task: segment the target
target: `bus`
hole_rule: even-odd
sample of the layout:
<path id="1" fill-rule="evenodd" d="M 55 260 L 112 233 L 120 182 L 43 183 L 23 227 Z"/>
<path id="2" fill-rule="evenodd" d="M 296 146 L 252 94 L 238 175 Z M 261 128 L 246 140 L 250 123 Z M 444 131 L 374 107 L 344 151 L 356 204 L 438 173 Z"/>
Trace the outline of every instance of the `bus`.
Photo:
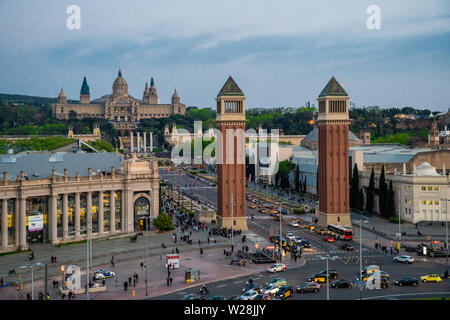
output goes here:
<path id="1" fill-rule="evenodd" d="M 352 229 L 343 226 L 331 224 L 327 227 L 329 234 L 336 238 L 344 240 L 352 240 L 353 236 L 353 232 Z"/>

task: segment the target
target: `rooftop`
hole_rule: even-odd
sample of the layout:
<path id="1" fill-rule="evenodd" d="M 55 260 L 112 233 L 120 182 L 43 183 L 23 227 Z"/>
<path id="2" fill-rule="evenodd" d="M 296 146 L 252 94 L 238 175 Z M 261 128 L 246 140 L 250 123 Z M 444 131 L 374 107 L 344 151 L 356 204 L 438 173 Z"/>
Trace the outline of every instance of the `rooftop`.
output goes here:
<path id="1" fill-rule="evenodd" d="M 76 172 L 79 172 L 80 176 L 88 176 L 88 168 L 92 168 L 92 175 L 96 174 L 102 171 L 110 171 L 112 166 L 118 171 L 123 160 L 123 156 L 117 153 L 108 153 L 105 152 L 101 153 L 38 153 L 4 154 L 0 154 L 0 172 L 7 172 L 7 176 L 8 180 L 15 180 L 20 173 L 20 171 L 24 171 L 25 175 L 30 179 L 41 179 L 52 175 L 52 169 L 56 169 L 56 175 L 64 176 L 64 169 L 68 169 L 68 175 L 72 177 L 76 177 Z"/>

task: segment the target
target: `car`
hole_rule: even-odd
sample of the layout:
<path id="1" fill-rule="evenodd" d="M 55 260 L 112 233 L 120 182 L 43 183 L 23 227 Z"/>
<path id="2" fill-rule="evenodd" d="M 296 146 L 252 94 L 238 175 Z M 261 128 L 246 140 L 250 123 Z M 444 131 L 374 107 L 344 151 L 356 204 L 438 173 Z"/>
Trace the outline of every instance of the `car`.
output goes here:
<path id="1" fill-rule="evenodd" d="M 255 296 L 253 300 L 270 300 L 273 298 L 270 295 L 266 294 L 259 294 Z"/>
<path id="2" fill-rule="evenodd" d="M 277 272 L 286 271 L 287 269 L 286 265 L 281 263 L 277 263 L 269 267 L 266 271 L 269 272 L 273 272 L 271 273 Z"/>
<path id="3" fill-rule="evenodd" d="M 286 214 L 289 212 L 285 209 L 281 209 L 280 213 L 281 211 L 281 214 Z"/>
<path id="4" fill-rule="evenodd" d="M 257 211 L 260 213 L 264 213 L 263 214 L 267 213 L 267 210 L 265 209 L 261 209 Z"/>
<path id="5" fill-rule="evenodd" d="M 249 284 L 241 290 L 244 292 L 252 290 L 257 291 L 258 293 L 260 292 L 262 288 L 261 285 L 260 285 L 256 283 L 251 283 Z"/>
<path id="6" fill-rule="evenodd" d="M 319 283 L 313 282 L 306 282 L 302 284 L 298 286 L 297 285 L 296 292 L 300 293 L 309 292 L 318 292 L 320 288 L 321 285 Z"/>
<path id="7" fill-rule="evenodd" d="M 192 294 L 185 295 L 183 298 L 183 300 L 205 300 L 205 297 L 201 296 L 200 295 L 191 293 Z"/>
<path id="8" fill-rule="evenodd" d="M 327 234 L 328 231 L 326 229 L 320 228 L 321 229 L 316 229 L 316 231 L 314 231 L 318 234 L 322 235 Z"/>
<path id="9" fill-rule="evenodd" d="M 352 288 L 352 284 L 351 281 L 343 279 L 340 279 L 336 281 L 332 283 L 331 282 L 331 287 L 334 288 Z"/>
<path id="10" fill-rule="evenodd" d="M 254 205 L 249 205 L 248 207 L 252 209 L 255 209 L 257 207 Z"/>
<path id="11" fill-rule="evenodd" d="M 281 287 L 282 286 L 287 284 L 287 281 L 283 278 L 275 278 L 273 279 L 267 283 L 265 284 L 268 285 L 273 284 Z"/>
<path id="12" fill-rule="evenodd" d="M 278 214 L 273 214 L 273 217 L 275 221 L 280 221 L 280 215 Z"/>
<path id="13" fill-rule="evenodd" d="M 363 274 L 365 275 L 369 275 L 375 272 L 377 272 L 381 270 L 379 266 L 375 265 L 370 265 L 372 266 L 366 266 L 362 271 Z"/>
<path id="14" fill-rule="evenodd" d="M 427 274 L 429 275 L 422 276 L 420 277 L 420 281 L 425 282 L 435 282 L 440 283 L 442 280 L 438 274 Z"/>
<path id="15" fill-rule="evenodd" d="M 307 279 L 308 282 L 326 282 L 326 278 L 327 270 L 325 269 L 321 271 L 312 275 L 312 276 Z M 338 279 L 339 276 L 337 271 L 333 270 L 328 270 L 329 279 L 332 280 Z"/>
<path id="16" fill-rule="evenodd" d="M 414 262 L 414 258 L 410 256 L 405 255 L 401 255 L 401 256 L 394 257 L 394 262 L 401 262 L 409 264 Z"/>
<path id="17" fill-rule="evenodd" d="M 415 286 L 419 284 L 419 279 L 407 276 L 403 277 L 398 280 L 395 280 L 394 283 L 395 285 L 402 286 L 404 285 Z"/>
<path id="18" fill-rule="evenodd" d="M 217 295 L 212 297 L 208 300 L 226 300 L 228 299 L 224 296 Z"/>
<path id="19" fill-rule="evenodd" d="M 290 232 L 286 234 L 286 238 L 289 240 L 295 240 L 295 235 L 291 232 Z"/>
<path id="20" fill-rule="evenodd" d="M 385 288 L 389 287 L 389 282 L 387 278 L 386 277 L 382 277 L 379 279 L 380 283 L 381 284 L 379 284 L 381 288 Z M 370 276 L 367 275 L 362 277 L 363 286 L 366 287 L 368 287 L 368 281 Z M 354 281 L 356 287 L 359 287 L 359 277 L 356 277 Z M 375 278 L 371 279 L 372 285 L 375 285 L 377 280 L 378 279 Z"/>
<path id="21" fill-rule="evenodd" d="M 290 221 L 289 225 L 293 227 L 299 227 L 299 223 L 296 221 Z"/>
<path id="22" fill-rule="evenodd" d="M 335 240 L 332 236 L 328 235 L 330 236 L 325 236 L 327 237 L 323 238 L 324 241 L 329 242 L 334 242 Z"/>
<path id="23" fill-rule="evenodd" d="M 93 276 L 95 280 L 99 280 L 109 278 L 115 277 L 115 273 L 111 271 L 103 270 L 105 269 L 101 269 L 94 272 L 94 276 Z"/>
<path id="24" fill-rule="evenodd" d="M 296 241 L 296 244 L 304 248 L 311 248 L 311 243 L 308 241 L 304 239 L 303 239 L 299 241 Z"/>
<path id="25" fill-rule="evenodd" d="M 281 299 L 285 299 L 293 295 L 294 291 L 292 286 L 288 285 L 283 285 L 285 286 L 280 287 L 279 291 L 275 294 L 274 293 L 274 297 Z"/>
<path id="26" fill-rule="evenodd" d="M 341 248 L 345 251 L 354 251 L 354 248 L 352 246 L 348 244 L 344 244 Z"/>
<path id="27" fill-rule="evenodd" d="M 274 294 L 279 291 L 280 286 L 275 284 L 268 284 L 268 285 L 263 288 L 262 287 L 261 294 Z"/>
<path id="28" fill-rule="evenodd" d="M 245 292 L 240 296 L 240 300 L 253 300 L 259 293 L 257 291 L 253 290 L 250 290 Z"/>

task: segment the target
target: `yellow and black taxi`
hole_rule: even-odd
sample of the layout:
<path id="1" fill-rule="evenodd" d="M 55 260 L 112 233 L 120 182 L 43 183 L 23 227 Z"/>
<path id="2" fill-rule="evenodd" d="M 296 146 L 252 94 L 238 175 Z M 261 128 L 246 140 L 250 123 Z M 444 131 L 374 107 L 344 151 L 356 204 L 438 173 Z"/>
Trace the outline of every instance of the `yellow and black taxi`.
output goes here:
<path id="1" fill-rule="evenodd" d="M 423 282 L 433 282 L 440 283 L 442 280 L 438 274 L 427 274 L 429 275 L 422 276 L 420 277 L 420 281 Z"/>
<path id="2" fill-rule="evenodd" d="M 247 206 L 250 208 L 253 209 L 257 208 L 256 207 L 256 205 L 252 204 L 251 204 Z"/>
<path id="3" fill-rule="evenodd" d="M 325 269 L 313 275 L 306 280 L 309 282 L 317 282 L 322 283 L 326 282 L 326 278 L 327 273 L 326 269 Z M 329 279 L 332 280 L 337 279 L 339 276 L 337 271 L 335 270 L 328 270 Z"/>
<path id="4" fill-rule="evenodd" d="M 328 232 L 327 230 L 323 228 L 318 228 L 320 229 L 316 229 L 315 233 L 316 231 L 316 234 L 324 235 L 329 233 Z"/>
<path id="5" fill-rule="evenodd" d="M 284 285 L 282 286 L 281 286 L 277 293 L 274 294 L 274 297 L 281 299 L 285 299 L 292 296 L 294 292 L 293 286 L 288 285 Z"/>
<path id="6" fill-rule="evenodd" d="M 265 209 L 261 209 L 257 211 L 260 213 L 266 214 L 267 212 L 267 210 Z"/>

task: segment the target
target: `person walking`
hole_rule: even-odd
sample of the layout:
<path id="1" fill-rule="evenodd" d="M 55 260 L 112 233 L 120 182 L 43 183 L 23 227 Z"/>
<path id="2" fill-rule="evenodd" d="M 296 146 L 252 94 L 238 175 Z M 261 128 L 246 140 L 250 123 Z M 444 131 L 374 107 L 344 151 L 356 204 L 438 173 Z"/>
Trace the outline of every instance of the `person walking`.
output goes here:
<path id="1" fill-rule="evenodd" d="M 114 263 L 115 256 L 116 255 L 112 254 L 111 262 L 111 266 L 114 267 L 115 267 L 115 261 Z"/>
<path id="2" fill-rule="evenodd" d="M 123 285 L 124 287 L 124 291 L 127 291 L 128 287 L 128 284 L 126 280 Z"/>
<path id="3" fill-rule="evenodd" d="M 203 248 L 200 247 L 200 255 L 204 254 L 203 253 Z"/>

